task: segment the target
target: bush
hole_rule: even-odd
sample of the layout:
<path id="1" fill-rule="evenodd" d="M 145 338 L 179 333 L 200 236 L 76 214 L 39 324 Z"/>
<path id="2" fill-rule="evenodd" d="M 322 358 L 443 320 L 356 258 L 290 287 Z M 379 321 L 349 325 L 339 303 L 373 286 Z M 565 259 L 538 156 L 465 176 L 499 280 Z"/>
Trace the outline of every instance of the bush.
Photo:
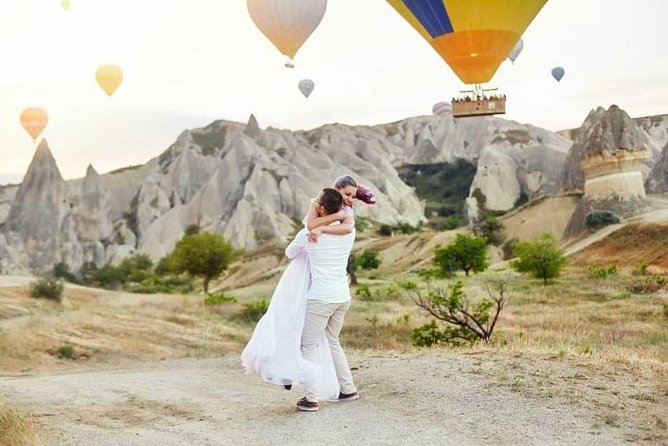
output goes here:
<path id="1" fill-rule="evenodd" d="M 635 275 L 639 275 L 644 276 L 646 271 L 649 266 L 649 264 L 645 262 L 642 262 L 636 267 L 633 273 Z"/>
<path id="2" fill-rule="evenodd" d="M 165 293 L 175 293 L 186 294 L 192 292 L 195 288 L 192 278 L 187 276 L 173 275 L 165 275 L 161 276 L 157 275 L 152 275 L 139 284 L 133 285 L 126 287 L 127 290 L 134 293 L 146 294 Z"/>
<path id="3" fill-rule="evenodd" d="M 543 279 L 545 286 L 548 280 L 559 276 L 561 269 L 566 265 L 566 259 L 562 251 L 558 246 L 556 238 L 551 233 L 544 233 L 542 238 L 536 241 L 524 241 L 516 243 L 514 249 L 515 255 L 519 258 L 512 262 L 511 266 L 518 272 L 530 273 L 537 278 Z"/>
<path id="4" fill-rule="evenodd" d="M 367 249 L 358 256 L 357 255 L 355 260 L 358 266 L 363 269 L 367 270 L 372 269 L 377 269 L 380 265 L 381 261 L 378 257 L 378 251 L 369 249 Z"/>
<path id="5" fill-rule="evenodd" d="M 70 272 L 69 267 L 66 263 L 60 262 L 54 266 L 52 273 L 52 277 L 61 278 L 67 282 L 74 283 L 78 283 L 76 276 Z"/>
<path id="6" fill-rule="evenodd" d="M 484 286 L 490 298 L 485 298 L 474 304 L 470 303 L 463 289 L 463 283 L 458 280 L 447 289 L 439 288 L 434 288 L 430 286 L 406 289 L 408 296 L 414 303 L 436 319 L 445 322 L 447 326 L 439 328 L 435 320 L 414 330 L 412 334 L 412 341 L 415 346 L 429 346 L 442 343 L 459 344 L 474 342 L 479 340 L 490 342 L 500 313 L 507 303 L 505 292 L 508 281 L 501 283 L 496 295 L 487 285 Z"/>
<path id="7" fill-rule="evenodd" d="M 268 308 L 268 302 L 264 299 L 262 299 L 257 301 L 244 304 L 241 313 L 241 317 L 249 321 L 255 322 L 259 321 L 266 312 Z"/>
<path id="8" fill-rule="evenodd" d="M 204 301 L 205 305 L 209 306 L 210 305 L 219 305 L 227 303 L 237 303 L 237 298 L 231 295 L 226 295 L 223 293 L 218 293 L 216 294 L 208 294 Z"/>
<path id="9" fill-rule="evenodd" d="M 69 345 L 64 345 L 59 348 L 57 352 L 58 352 L 59 357 L 68 359 L 72 359 L 74 355 L 75 352 L 73 347 Z"/>
<path id="10" fill-rule="evenodd" d="M 611 211 L 604 211 L 596 210 L 588 213 L 585 217 L 585 225 L 588 227 L 599 227 L 614 224 L 620 223 L 620 219 L 618 215 Z"/>
<path id="11" fill-rule="evenodd" d="M 479 224 L 478 229 L 479 234 L 485 237 L 487 241 L 487 243 L 496 246 L 501 245 L 505 240 L 503 233 L 504 227 L 503 225 L 494 214 L 487 211 L 483 211 L 482 220 Z"/>
<path id="12" fill-rule="evenodd" d="M 668 280 L 660 276 L 655 275 L 640 279 L 629 287 L 629 291 L 638 294 L 648 294 L 657 292 L 668 288 Z"/>
<path id="13" fill-rule="evenodd" d="M 152 273 L 153 263 L 147 255 L 143 254 L 138 254 L 124 259 L 118 267 L 118 272 L 120 276 L 122 284 L 129 283 L 140 283 L 148 278 Z"/>
<path id="14" fill-rule="evenodd" d="M 371 291 L 368 285 L 363 284 L 359 285 L 355 291 L 355 295 L 361 298 L 361 300 L 370 300 L 371 298 Z"/>
<path id="15" fill-rule="evenodd" d="M 592 265 L 587 268 L 587 274 L 590 278 L 601 279 L 605 279 L 609 277 L 616 276 L 618 273 L 618 268 L 614 265 L 606 267 L 604 266 Z"/>
<path id="16" fill-rule="evenodd" d="M 460 269 L 464 270 L 468 277 L 471 270 L 475 273 L 485 271 L 489 265 L 487 257 L 487 242 L 485 237 L 475 237 L 464 234 L 457 234 L 455 241 L 446 247 L 437 246 L 435 250 L 435 261 L 439 266 L 443 275 L 451 274 Z"/>
<path id="17" fill-rule="evenodd" d="M 126 278 L 120 269 L 110 265 L 108 265 L 94 271 L 92 275 L 92 284 L 98 287 L 111 290 L 119 290 L 125 282 Z"/>
<path id="18" fill-rule="evenodd" d="M 355 224 L 355 230 L 358 232 L 363 232 L 369 228 L 370 226 L 369 220 L 367 218 L 359 216 L 356 216 L 354 220 Z"/>
<path id="19" fill-rule="evenodd" d="M 381 236 L 392 236 L 393 232 L 393 230 L 391 226 L 386 224 L 382 224 L 379 229 L 378 232 Z"/>
<path id="20" fill-rule="evenodd" d="M 419 227 L 415 227 L 405 222 L 399 222 L 396 227 L 397 230 L 403 234 L 413 234 L 417 232 L 419 232 Z"/>
<path id="21" fill-rule="evenodd" d="M 62 301 L 62 296 L 64 288 L 64 284 L 61 280 L 51 276 L 43 277 L 30 284 L 30 295 L 34 298 L 43 298 L 60 302 Z"/>
<path id="22" fill-rule="evenodd" d="M 462 219 L 457 216 L 448 216 L 444 221 L 444 229 L 449 230 L 453 230 L 462 226 L 463 226 L 463 222 Z"/>

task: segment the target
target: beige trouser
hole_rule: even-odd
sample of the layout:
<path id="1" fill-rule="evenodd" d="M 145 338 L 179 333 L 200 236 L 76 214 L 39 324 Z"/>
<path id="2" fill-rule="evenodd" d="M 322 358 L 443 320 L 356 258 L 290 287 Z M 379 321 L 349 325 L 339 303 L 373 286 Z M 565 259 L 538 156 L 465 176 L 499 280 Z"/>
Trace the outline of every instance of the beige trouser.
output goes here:
<path id="1" fill-rule="evenodd" d="M 307 300 L 305 323 L 302 335 L 302 353 L 304 358 L 312 362 L 318 362 L 318 348 L 324 331 L 327 337 L 336 371 L 337 376 L 342 393 L 349 394 L 357 391 L 353 381 L 352 375 L 344 352 L 339 341 L 339 337 L 344 321 L 345 314 L 350 307 L 351 301 L 340 303 L 332 303 L 316 300 Z M 308 401 L 318 402 L 318 388 L 305 385 L 305 394 Z"/>

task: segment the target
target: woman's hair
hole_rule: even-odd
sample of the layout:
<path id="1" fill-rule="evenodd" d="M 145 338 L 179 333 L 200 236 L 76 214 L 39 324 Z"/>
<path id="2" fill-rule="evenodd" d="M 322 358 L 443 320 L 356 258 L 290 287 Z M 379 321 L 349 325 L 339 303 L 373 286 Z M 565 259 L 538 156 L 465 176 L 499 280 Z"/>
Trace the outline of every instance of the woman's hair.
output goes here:
<path id="1" fill-rule="evenodd" d="M 336 179 L 334 183 L 334 188 L 338 190 L 345 188 L 343 187 L 351 186 L 356 188 L 357 192 L 355 198 L 367 204 L 371 205 L 376 204 L 376 200 L 375 196 L 371 190 L 363 186 L 359 185 L 353 177 L 349 175 L 345 175 Z"/>

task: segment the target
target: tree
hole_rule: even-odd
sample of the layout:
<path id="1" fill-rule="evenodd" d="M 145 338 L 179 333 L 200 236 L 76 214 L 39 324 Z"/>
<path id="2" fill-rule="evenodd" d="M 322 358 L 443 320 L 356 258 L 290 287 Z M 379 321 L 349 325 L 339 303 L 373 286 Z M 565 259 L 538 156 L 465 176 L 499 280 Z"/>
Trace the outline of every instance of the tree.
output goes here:
<path id="1" fill-rule="evenodd" d="M 457 344 L 482 340 L 489 344 L 500 313 L 507 304 L 508 299 L 505 295 L 510 278 L 500 283 L 496 294 L 486 283 L 484 286 L 489 298 L 483 298 L 474 304 L 469 301 L 463 289 L 463 283 L 460 279 L 446 289 L 438 287 L 434 288 L 428 283 L 426 288 L 418 286 L 403 287 L 412 301 L 436 319 L 449 324 L 442 328 L 437 325 L 435 320 L 414 330 L 411 337 L 414 345 L 419 346 L 429 346 L 441 343 L 452 343 Z"/>
<path id="2" fill-rule="evenodd" d="M 208 287 L 210 280 L 217 277 L 225 271 L 236 255 L 235 251 L 232 247 L 221 235 L 204 232 L 185 236 L 178 242 L 172 254 L 174 271 L 178 273 L 186 272 L 193 276 L 202 276 L 204 291 L 208 294 Z"/>
<path id="3" fill-rule="evenodd" d="M 385 236 L 392 236 L 393 230 L 391 226 L 386 224 L 382 224 L 379 229 L 378 232 L 380 235 Z"/>
<path id="4" fill-rule="evenodd" d="M 356 273 L 358 266 L 357 257 L 355 253 L 351 252 L 349 256 L 347 265 L 346 270 L 347 273 L 350 277 L 351 281 L 351 285 L 357 286 L 358 284 Z"/>
<path id="5" fill-rule="evenodd" d="M 503 234 L 504 226 L 495 215 L 488 211 L 483 211 L 482 220 L 479 224 L 479 233 L 487 239 L 487 243 L 495 246 L 499 246 L 504 242 L 505 238 Z"/>
<path id="6" fill-rule="evenodd" d="M 471 270 L 475 273 L 485 271 L 489 265 L 486 249 L 487 242 L 485 237 L 476 237 L 465 234 L 457 234 L 455 242 L 445 247 L 437 246 L 435 250 L 435 260 L 445 275 L 452 274 L 455 270 L 463 269 L 468 277 Z"/>
<path id="7" fill-rule="evenodd" d="M 367 249 L 360 254 L 356 259 L 357 265 L 363 269 L 377 269 L 380 265 L 381 261 L 378 257 L 378 251 L 370 249 Z"/>
<path id="8" fill-rule="evenodd" d="M 524 241 L 516 243 L 514 247 L 514 253 L 519 258 L 510 264 L 516 271 L 533 274 L 535 278 L 542 278 L 546 286 L 548 279 L 559 277 L 561 269 L 566 265 L 566 259 L 562 251 L 559 247 L 556 239 L 551 233 L 545 233 L 539 240 L 533 241 Z"/>

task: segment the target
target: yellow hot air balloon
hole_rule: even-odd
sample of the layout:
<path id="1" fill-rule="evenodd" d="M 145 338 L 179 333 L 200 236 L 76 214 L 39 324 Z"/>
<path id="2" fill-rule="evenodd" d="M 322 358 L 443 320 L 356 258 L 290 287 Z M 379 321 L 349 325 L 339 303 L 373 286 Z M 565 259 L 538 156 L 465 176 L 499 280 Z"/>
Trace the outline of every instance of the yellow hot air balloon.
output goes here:
<path id="1" fill-rule="evenodd" d="M 327 5 L 327 0 L 247 0 L 248 11 L 254 23 L 276 47 L 281 53 L 293 59 L 303 44 L 319 25 L 325 13 Z M 292 68 L 293 66 L 291 59 L 285 66 Z"/>
<path id="2" fill-rule="evenodd" d="M 68 0 L 61 0 L 61 6 L 63 10 L 66 10 L 70 8 L 71 4 L 72 3 Z"/>
<path id="3" fill-rule="evenodd" d="M 96 79 L 101 88 L 110 96 L 112 96 L 123 80 L 123 73 L 120 67 L 113 65 L 101 65 L 96 72 Z"/>
<path id="4" fill-rule="evenodd" d="M 461 80 L 467 84 L 477 84 L 489 82 L 500 65 L 509 54 L 531 22 L 548 0 L 387 0 L 432 46 L 445 60 Z"/>
<path id="5" fill-rule="evenodd" d="M 30 134 L 34 141 L 35 141 L 45 128 L 48 122 L 48 116 L 46 111 L 40 108 L 27 108 L 20 113 L 20 121 L 25 130 Z"/>

